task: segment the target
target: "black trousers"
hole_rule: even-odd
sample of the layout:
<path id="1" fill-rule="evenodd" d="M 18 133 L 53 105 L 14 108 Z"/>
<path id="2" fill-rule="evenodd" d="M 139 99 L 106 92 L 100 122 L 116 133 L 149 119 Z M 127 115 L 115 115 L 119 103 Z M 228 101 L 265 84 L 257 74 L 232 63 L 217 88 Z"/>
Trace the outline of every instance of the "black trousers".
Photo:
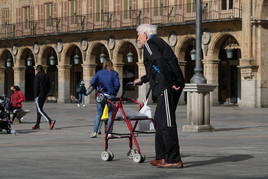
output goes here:
<path id="1" fill-rule="evenodd" d="M 43 111 L 43 107 L 46 100 L 46 97 L 36 97 L 35 100 L 36 107 L 37 113 L 37 118 L 36 125 L 38 125 L 39 126 L 41 118 L 42 117 L 47 121 L 50 123 L 52 121 L 48 115 Z"/>
<path id="2" fill-rule="evenodd" d="M 175 112 L 179 99 L 181 93 L 181 89 L 180 91 L 176 91 L 173 89 L 169 88 L 169 89 L 164 90 L 158 98 L 157 101 L 157 105 L 154 118 L 155 122 L 155 128 L 156 132 L 155 137 L 155 144 L 156 160 L 163 159 L 165 159 L 167 163 L 175 163 L 180 161 L 181 160 L 179 143 L 177 129 Z"/>

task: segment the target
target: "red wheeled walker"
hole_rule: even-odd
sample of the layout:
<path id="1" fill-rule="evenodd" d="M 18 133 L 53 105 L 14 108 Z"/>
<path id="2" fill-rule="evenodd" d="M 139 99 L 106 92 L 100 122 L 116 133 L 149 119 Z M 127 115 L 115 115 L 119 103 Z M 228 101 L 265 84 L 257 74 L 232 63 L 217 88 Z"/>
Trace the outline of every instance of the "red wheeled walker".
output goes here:
<path id="1" fill-rule="evenodd" d="M 132 111 L 128 111 L 124 110 L 122 103 L 124 101 L 131 101 L 139 105 L 140 108 L 144 105 L 142 104 L 132 98 L 126 98 L 120 97 L 122 98 L 107 99 L 107 102 L 113 105 L 114 109 L 112 116 L 112 121 L 110 125 L 107 130 L 108 131 L 110 130 L 114 123 L 114 122 L 119 120 L 124 121 L 124 122 L 129 130 L 129 133 L 125 134 L 119 133 L 111 133 L 113 137 L 108 137 L 108 133 L 106 131 L 105 140 L 105 149 L 106 150 L 101 153 L 101 159 L 105 161 L 109 161 L 113 160 L 114 156 L 114 154 L 110 151 L 108 151 L 108 144 L 109 140 L 113 139 L 128 138 L 129 140 L 129 150 L 127 153 L 127 157 L 137 163 L 143 163 L 145 159 L 145 155 L 142 154 L 140 148 L 139 144 L 136 138 L 137 137 L 139 133 L 148 134 L 154 133 L 155 132 L 147 131 L 140 131 L 136 130 L 139 121 L 144 120 L 149 120 L 153 122 L 153 119 L 149 118 L 146 116 L 138 112 Z M 120 109 L 122 116 L 118 116 L 117 114 Z M 135 149 L 133 149 L 133 141 L 135 145 Z"/>

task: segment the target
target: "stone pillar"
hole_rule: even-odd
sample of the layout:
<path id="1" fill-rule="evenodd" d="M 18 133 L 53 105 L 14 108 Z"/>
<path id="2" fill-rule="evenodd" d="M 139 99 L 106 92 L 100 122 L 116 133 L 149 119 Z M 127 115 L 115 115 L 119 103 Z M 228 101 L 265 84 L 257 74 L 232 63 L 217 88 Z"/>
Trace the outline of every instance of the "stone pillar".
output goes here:
<path id="1" fill-rule="evenodd" d="M 25 89 L 25 69 L 27 68 L 23 67 L 13 67 L 14 71 L 14 85 L 16 85 L 20 86 L 21 91 L 25 94 L 26 94 Z"/>
<path id="2" fill-rule="evenodd" d="M 121 96 L 123 91 L 123 68 L 124 64 L 114 64 L 114 70 L 118 72 L 119 76 L 120 84 L 120 89 L 117 95 L 117 96 Z"/>
<path id="3" fill-rule="evenodd" d="M 187 93 L 187 117 L 188 125 L 184 125 L 183 128 L 183 132 L 194 132 L 211 131 L 214 129 L 213 128 L 210 124 L 210 92 L 211 92 L 215 89 L 216 85 L 200 84 L 186 84 L 184 91 L 188 92 Z"/>
<path id="4" fill-rule="evenodd" d="M 0 68 L 0 95 L 4 94 L 5 90 L 4 91 L 5 83 L 5 68 L 1 67 Z"/>
<path id="5" fill-rule="evenodd" d="M 96 65 L 90 64 L 84 64 L 82 65 L 83 69 L 83 79 L 85 83 L 86 88 L 88 88 L 90 86 L 90 82 L 92 78 L 95 74 L 96 69 Z M 85 101 L 87 105 L 89 103 L 91 104 L 95 103 L 95 94 L 93 91 L 89 96 L 85 97 Z"/>
<path id="6" fill-rule="evenodd" d="M 70 101 L 70 70 L 71 66 L 69 65 L 58 65 L 58 100 L 56 101 L 63 103 L 71 102 Z"/>
<path id="7" fill-rule="evenodd" d="M 218 85 L 219 81 L 218 82 L 219 74 L 219 64 L 220 60 L 216 59 L 217 60 L 205 60 L 203 61 L 204 67 L 204 75 L 207 80 L 208 85 L 209 84 L 213 84 Z M 218 93 L 219 91 L 218 86 L 211 92 L 210 101 L 212 105 L 219 105 Z"/>
<path id="8" fill-rule="evenodd" d="M 258 68 L 256 65 L 256 61 L 253 57 L 253 53 L 252 36 L 253 38 L 252 29 L 252 24 L 251 20 L 252 12 L 252 1 L 250 0 L 243 0 L 242 3 L 242 45 L 242 57 L 240 60 L 240 66 L 239 66 L 241 73 L 241 100 L 239 104 L 240 106 L 245 107 L 256 107 L 257 105 L 257 79 L 256 74 Z"/>
<path id="9" fill-rule="evenodd" d="M 241 74 L 241 100 L 239 106 L 244 107 L 248 107 L 252 108 L 257 107 L 257 83 L 256 76 L 258 68 L 256 65 L 253 65 L 253 60 L 249 60 L 241 59 L 240 62 L 240 66 L 239 66 Z"/>

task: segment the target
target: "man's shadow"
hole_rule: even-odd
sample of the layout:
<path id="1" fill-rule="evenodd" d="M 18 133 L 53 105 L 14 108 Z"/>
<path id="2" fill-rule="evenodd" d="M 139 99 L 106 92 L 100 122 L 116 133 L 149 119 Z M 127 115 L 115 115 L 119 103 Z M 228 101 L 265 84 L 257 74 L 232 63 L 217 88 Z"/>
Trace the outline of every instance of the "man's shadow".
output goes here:
<path id="1" fill-rule="evenodd" d="M 206 165 L 209 165 L 217 163 L 233 162 L 237 162 L 252 159 L 250 158 L 255 158 L 251 155 L 238 154 L 238 155 L 223 156 L 208 160 L 200 161 L 186 162 L 185 164 L 185 168 L 190 167 L 194 167 Z"/>

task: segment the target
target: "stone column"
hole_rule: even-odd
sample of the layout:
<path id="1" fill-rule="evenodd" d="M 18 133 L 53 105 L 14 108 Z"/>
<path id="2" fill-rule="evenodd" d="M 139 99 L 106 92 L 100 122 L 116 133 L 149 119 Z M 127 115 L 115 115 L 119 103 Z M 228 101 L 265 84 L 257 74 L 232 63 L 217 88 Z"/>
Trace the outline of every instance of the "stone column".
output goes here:
<path id="1" fill-rule="evenodd" d="M 86 88 L 88 88 L 90 86 L 90 82 L 92 78 L 95 74 L 96 69 L 96 65 L 94 64 L 84 64 L 82 65 L 83 69 L 83 79 L 85 83 Z M 89 96 L 85 97 L 85 100 L 86 104 L 90 103 L 91 104 L 95 103 L 95 94 L 93 91 Z"/>
<path id="2" fill-rule="evenodd" d="M 58 65 L 58 99 L 57 101 L 61 103 L 65 103 L 70 102 L 70 70 L 71 66 L 69 65 Z"/>
<path id="3" fill-rule="evenodd" d="M 242 3 L 242 53 L 242 57 L 240 60 L 240 66 L 239 66 L 241 73 L 241 100 L 239 105 L 243 107 L 256 107 L 257 105 L 257 83 L 256 74 L 258 68 L 256 65 L 256 61 L 253 57 L 252 38 L 253 37 L 252 30 L 251 15 L 252 17 L 252 1 L 250 0 L 243 0 Z"/>
<path id="4" fill-rule="evenodd" d="M 207 80 L 207 83 L 210 84 L 218 85 L 219 81 L 218 82 L 219 74 L 219 64 L 220 60 L 218 59 L 214 60 L 205 60 L 203 61 L 204 67 L 204 75 Z M 210 101 L 212 105 L 219 105 L 218 92 L 218 86 L 211 92 Z"/>
<path id="5" fill-rule="evenodd" d="M 200 84 L 194 84 L 190 83 L 192 84 L 186 84 L 185 88 L 184 89 L 187 93 L 187 118 L 188 124 L 183 126 L 183 132 L 194 132 L 211 131 L 214 129 L 213 128 L 210 124 L 210 92 L 211 92 L 215 89 L 216 85 Z"/>
<path id="6" fill-rule="evenodd" d="M 27 68 L 23 67 L 13 67 L 14 71 L 14 85 L 16 85 L 20 86 L 21 90 L 24 94 L 26 94 L 25 89 L 25 69 Z"/>
<path id="7" fill-rule="evenodd" d="M 5 83 L 5 68 L 1 67 L 0 68 L 0 95 L 4 94 L 5 90 L 4 91 Z"/>
<path id="8" fill-rule="evenodd" d="M 254 63 L 253 58 L 252 60 L 248 60 L 242 59 L 240 61 L 240 66 L 239 66 L 241 74 L 241 100 L 239 105 L 242 107 L 248 107 L 252 108 L 257 107 L 257 81 L 256 76 L 257 78 L 257 73 L 258 67 L 252 63 Z"/>
<path id="9" fill-rule="evenodd" d="M 123 68 L 124 64 L 114 64 L 114 70 L 118 72 L 119 76 L 120 84 L 120 89 L 117 95 L 117 96 L 121 96 L 123 91 Z"/>

